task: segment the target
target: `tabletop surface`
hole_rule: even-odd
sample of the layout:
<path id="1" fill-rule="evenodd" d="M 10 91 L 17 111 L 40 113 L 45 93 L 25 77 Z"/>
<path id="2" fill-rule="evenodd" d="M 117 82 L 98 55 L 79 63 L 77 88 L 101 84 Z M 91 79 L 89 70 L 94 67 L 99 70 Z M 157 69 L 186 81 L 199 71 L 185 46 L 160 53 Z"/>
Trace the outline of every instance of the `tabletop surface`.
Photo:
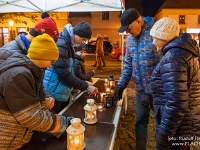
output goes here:
<path id="1" fill-rule="evenodd" d="M 85 127 L 86 129 L 84 134 L 86 147 L 85 150 L 107 150 L 109 147 L 113 132 L 114 128 L 114 124 L 112 124 L 112 123 L 114 116 L 116 107 L 114 106 L 110 108 L 104 108 L 104 110 L 100 112 L 97 111 L 97 114 L 98 122 L 94 124 L 90 125 L 83 123 L 82 123 Z M 60 138 L 57 138 L 52 135 L 48 133 L 46 133 L 36 132 L 32 137 L 30 142 L 20 149 L 23 150 L 66 150 L 67 136 L 65 132 Z M 86 103 L 86 101 L 88 97 L 92 98 L 98 103 L 100 100 L 100 95 L 98 98 L 93 96 L 92 97 L 90 96 L 85 92 L 61 115 L 69 117 L 71 116 L 80 118 L 83 121 L 85 113 L 83 108 Z M 98 82 L 93 85 L 99 88 L 99 92 L 105 92 L 104 83 L 103 79 L 98 81 Z"/>
<path id="2" fill-rule="evenodd" d="M 86 147 L 85 146 L 85 150 L 106 150 L 108 149 L 111 138 L 111 136 L 113 132 L 114 126 L 113 124 L 97 123 L 93 125 L 88 125 L 84 124 L 84 125 L 86 129 L 84 134 Z M 33 135 L 31 141 L 26 145 L 19 150 L 66 150 L 67 148 L 67 136 L 66 132 L 59 138 L 57 138 L 52 135 L 48 133 L 44 133 L 38 132 Z"/>

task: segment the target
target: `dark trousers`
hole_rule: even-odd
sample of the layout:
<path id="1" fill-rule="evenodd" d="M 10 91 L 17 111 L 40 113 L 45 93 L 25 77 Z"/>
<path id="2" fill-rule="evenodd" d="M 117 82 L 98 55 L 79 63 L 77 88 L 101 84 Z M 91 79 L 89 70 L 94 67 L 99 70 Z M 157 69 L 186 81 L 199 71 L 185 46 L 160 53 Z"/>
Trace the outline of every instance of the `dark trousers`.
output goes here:
<path id="1" fill-rule="evenodd" d="M 153 109 L 153 99 L 152 95 L 146 94 L 142 92 L 138 91 L 136 91 L 136 122 L 135 126 L 136 140 L 136 149 L 139 150 L 146 150 L 147 136 L 147 127 L 149 123 L 149 117 L 150 109 L 154 110 Z"/>

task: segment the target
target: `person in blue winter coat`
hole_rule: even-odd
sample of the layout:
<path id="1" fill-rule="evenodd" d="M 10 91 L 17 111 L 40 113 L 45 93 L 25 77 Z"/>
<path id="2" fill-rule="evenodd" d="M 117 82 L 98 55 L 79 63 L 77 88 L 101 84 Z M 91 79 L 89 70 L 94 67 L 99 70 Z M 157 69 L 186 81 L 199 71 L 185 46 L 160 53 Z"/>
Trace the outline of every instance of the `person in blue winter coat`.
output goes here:
<path id="1" fill-rule="evenodd" d="M 163 56 L 162 58 L 154 70 L 152 74 L 151 81 L 151 86 L 153 93 L 154 114 L 156 122 L 156 144 L 158 150 L 190 150 L 190 144 L 192 145 L 193 140 L 198 140 L 198 137 L 200 137 L 200 74 L 198 58 L 199 54 L 199 50 L 197 46 L 197 42 L 193 39 L 190 34 L 184 33 L 179 36 L 179 24 L 175 20 L 165 17 L 156 22 L 152 28 L 149 34 L 154 38 L 153 42 L 156 46 L 158 51 L 162 52 Z"/>
<path id="2" fill-rule="evenodd" d="M 82 80 L 75 76 L 75 53 L 74 46 L 81 44 L 83 44 L 90 39 L 92 35 L 92 31 L 90 26 L 87 22 L 84 21 L 80 22 L 74 27 L 73 28 L 71 24 L 67 24 L 64 28 L 60 35 L 56 44 L 59 50 L 59 57 L 58 61 L 53 64 L 51 68 L 50 68 L 45 71 L 44 80 L 44 85 L 50 92 L 53 96 L 55 100 L 55 103 L 53 109 L 54 112 L 58 113 L 65 107 L 66 107 L 69 102 L 69 98 L 73 89 L 78 89 L 82 91 L 83 91 L 87 90 L 90 94 L 94 94 L 98 92 L 98 90 L 96 87 L 89 85 L 86 81 Z"/>
<path id="3" fill-rule="evenodd" d="M 149 117 L 149 113 L 151 108 L 153 109 L 152 91 L 150 87 L 150 79 L 152 71 L 153 71 L 160 59 L 160 54 L 156 51 L 156 47 L 152 44 L 153 40 L 150 34 L 150 30 L 156 21 L 156 19 L 151 17 L 146 17 L 142 18 L 138 11 L 134 7 L 126 10 L 122 13 L 120 21 L 121 21 L 121 26 L 118 31 L 122 33 L 125 31 L 129 34 L 126 40 L 126 53 L 123 62 L 123 68 L 115 90 L 115 99 L 119 101 L 122 97 L 123 90 L 126 88 L 131 77 L 135 84 L 136 90 L 136 122 L 135 126 L 136 140 L 136 150 L 146 150 L 147 134 L 147 128 Z"/>

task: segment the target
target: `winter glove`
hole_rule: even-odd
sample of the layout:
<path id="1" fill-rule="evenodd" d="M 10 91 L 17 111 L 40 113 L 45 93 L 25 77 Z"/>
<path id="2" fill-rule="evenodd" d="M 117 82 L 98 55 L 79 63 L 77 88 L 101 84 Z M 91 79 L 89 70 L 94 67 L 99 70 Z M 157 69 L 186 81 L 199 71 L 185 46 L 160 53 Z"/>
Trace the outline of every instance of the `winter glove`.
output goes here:
<path id="1" fill-rule="evenodd" d="M 87 89 L 89 95 L 90 94 L 94 94 L 98 93 L 98 88 L 97 88 L 93 86 L 89 85 Z"/>
<path id="2" fill-rule="evenodd" d="M 116 86 L 114 96 L 114 100 L 120 101 L 118 100 L 122 99 L 122 95 L 123 91 L 125 88 L 120 86 Z"/>
<path id="3" fill-rule="evenodd" d="M 161 135 L 157 134 L 156 138 L 156 142 L 157 150 L 170 150 L 170 142 L 166 139 L 164 139 Z"/>
<path id="4" fill-rule="evenodd" d="M 51 134 L 58 138 L 64 133 L 69 125 L 71 125 L 70 120 L 71 119 L 64 116 L 59 116 L 60 118 L 60 122 L 56 125 L 60 127 L 57 129 L 57 130 L 52 133 Z"/>
<path id="5" fill-rule="evenodd" d="M 48 97 L 50 98 L 45 98 L 46 102 L 46 105 L 47 109 L 52 109 L 54 106 L 55 101 L 53 97 Z"/>

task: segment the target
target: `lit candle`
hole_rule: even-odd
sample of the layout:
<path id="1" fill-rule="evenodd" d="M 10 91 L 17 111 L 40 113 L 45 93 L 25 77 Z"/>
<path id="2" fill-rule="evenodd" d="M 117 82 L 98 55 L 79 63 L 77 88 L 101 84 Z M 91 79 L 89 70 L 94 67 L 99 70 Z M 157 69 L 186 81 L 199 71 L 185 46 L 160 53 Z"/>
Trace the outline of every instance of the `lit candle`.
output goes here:
<path id="1" fill-rule="evenodd" d="M 97 105 L 98 111 L 103 111 L 103 103 L 98 103 Z"/>
<path id="2" fill-rule="evenodd" d="M 110 87 L 107 87 L 106 89 L 106 93 L 110 93 Z"/>
<path id="3" fill-rule="evenodd" d="M 113 97 L 114 93 L 114 90 L 112 89 L 111 88 L 110 93 Z"/>
<path id="4" fill-rule="evenodd" d="M 100 102 L 103 102 L 103 96 L 107 93 L 100 93 Z"/>
<path id="5" fill-rule="evenodd" d="M 109 85 L 106 83 L 104 83 L 104 86 L 107 87 Z"/>
<path id="6" fill-rule="evenodd" d="M 109 82 L 108 81 L 108 79 L 105 79 L 105 83 Z"/>
<path id="7" fill-rule="evenodd" d="M 79 144 L 79 140 L 75 138 L 75 144 Z"/>

